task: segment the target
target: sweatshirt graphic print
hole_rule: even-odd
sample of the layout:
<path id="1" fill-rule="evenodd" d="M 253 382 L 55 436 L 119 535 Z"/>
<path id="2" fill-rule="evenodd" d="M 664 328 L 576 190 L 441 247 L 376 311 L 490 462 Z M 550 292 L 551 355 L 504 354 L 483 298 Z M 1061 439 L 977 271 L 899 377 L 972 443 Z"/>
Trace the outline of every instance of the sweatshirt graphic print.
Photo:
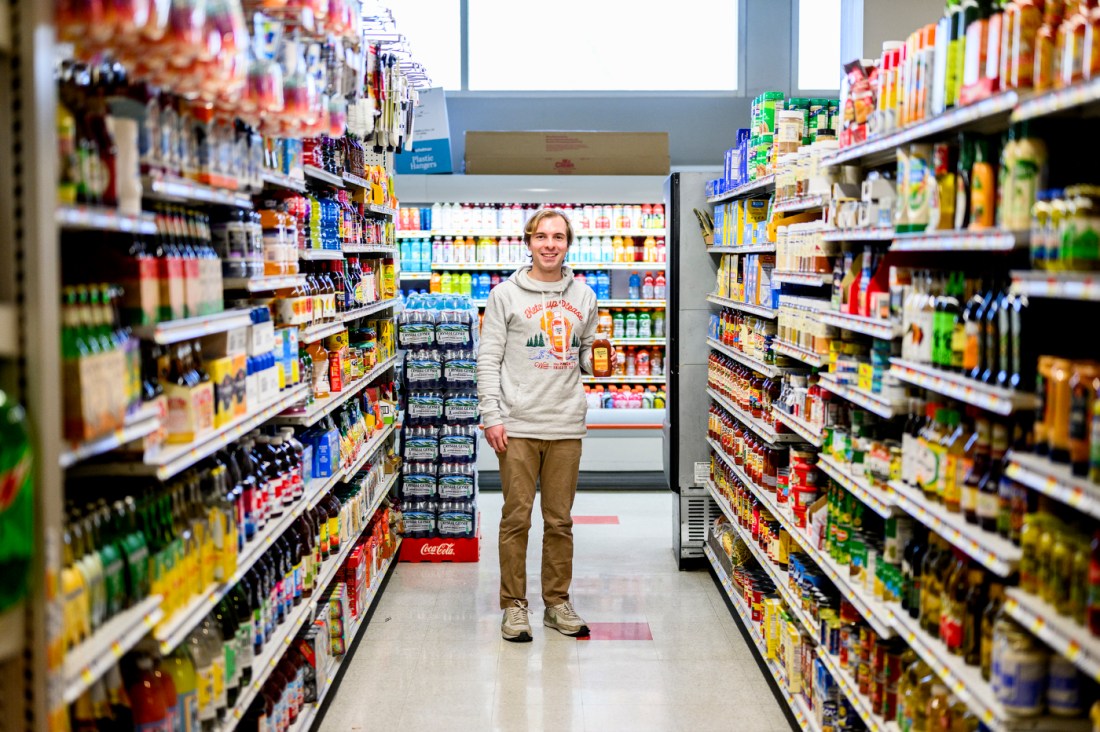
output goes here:
<path id="1" fill-rule="evenodd" d="M 563 267 L 563 278 L 557 282 L 544 282 L 531 279 L 528 268 L 522 268 L 490 293 L 482 328 L 478 362 L 479 404 L 485 428 L 503 424 L 509 436 L 543 439 L 572 439 L 585 435 L 586 401 L 580 379 L 581 370 L 591 371 L 591 346 L 595 336 L 597 313 L 595 295 L 587 285 L 575 282 L 571 270 Z"/>

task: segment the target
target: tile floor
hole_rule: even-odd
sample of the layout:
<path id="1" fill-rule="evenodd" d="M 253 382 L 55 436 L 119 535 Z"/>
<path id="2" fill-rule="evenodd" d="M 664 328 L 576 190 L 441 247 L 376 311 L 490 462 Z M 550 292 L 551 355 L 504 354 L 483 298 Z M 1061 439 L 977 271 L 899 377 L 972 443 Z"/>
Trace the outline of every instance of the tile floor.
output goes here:
<path id="1" fill-rule="evenodd" d="M 578 494 L 574 515 L 618 517 L 619 523 L 576 524 L 573 597 L 578 612 L 605 636 L 621 630 L 645 637 L 645 623 L 653 640 L 575 640 L 541 626 L 542 605 L 538 573 L 541 550 L 541 520 L 534 520 L 527 567 L 534 642 L 520 645 L 502 641 L 499 633 L 497 535 L 502 499 L 498 492 L 479 497 L 484 542 L 481 562 L 474 564 L 400 564 L 395 571 L 319 728 L 324 732 L 443 730 L 580 730 L 789 732 L 790 726 L 708 571 L 679 572 L 671 551 L 671 493 L 584 493 Z"/>

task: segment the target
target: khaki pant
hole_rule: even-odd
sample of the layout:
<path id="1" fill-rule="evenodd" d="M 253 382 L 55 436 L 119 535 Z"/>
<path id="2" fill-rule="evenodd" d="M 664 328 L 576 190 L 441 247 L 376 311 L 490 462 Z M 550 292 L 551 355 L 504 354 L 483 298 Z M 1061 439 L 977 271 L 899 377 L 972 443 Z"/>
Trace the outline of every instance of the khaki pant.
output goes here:
<path id="1" fill-rule="evenodd" d="M 541 505 L 544 527 L 541 579 L 543 600 L 547 607 L 568 601 L 572 575 L 573 544 L 571 512 L 575 496 L 581 452 L 581 439 L 545 440 L 510 437 L 505 452 L 497 453 L 499 459 L 504 503 L 499 535 L 499 551 L 501 578 L 500 601 L 502 609 L 512 606 L 517 599 L 527 606 L 526 562 L 528 539 L 537 481 L 541 488 Z"/>

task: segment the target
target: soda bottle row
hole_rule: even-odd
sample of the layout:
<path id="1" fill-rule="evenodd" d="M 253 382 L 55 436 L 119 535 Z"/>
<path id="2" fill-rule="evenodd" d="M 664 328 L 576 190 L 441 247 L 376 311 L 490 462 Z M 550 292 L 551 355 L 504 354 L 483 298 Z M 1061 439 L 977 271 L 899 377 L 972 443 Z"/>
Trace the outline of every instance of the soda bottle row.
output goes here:
<path id="1" fill-rule="evenodd" d="M 658 338 L 666 337 L 665 313 L 663 309 L 644 310 L 599 308 L 598 313 L 599 330 L 617 339 Z"/>
<path id="2" fill-rule="evenodd" d="M 475 499 L 453 499 L 407 498 L 401 502 L 399 524 L 401 532 L 406 538 L 423 539 L 437 538 L 450 539 L 474 538 L 477 527 L 477 507 Z"/>
<path id="3" fill-rule="evenodd" d="M 777 408 L 782 389 L 781 379 L 767 377 L 721 354 L 712 352 L 708 358 L 708 387 L 720 393 L 736 405 L 742 412 L 766 427 L 777 432 L 788 431 L 785 425 L 776 418 L 772 411 Z"/>
<path id="4" fill-rule="evenodd" d="M 602 385 L 591 386 L 584 386 L 588 409 L 662 409 L 666 406 L 667 397 L 664 389 L 654 385 L 646 387 L 639 385 L 632 387 L 626 386 L 618 387 L 613 385 L 606 388 Z"/>
<path id="5" fill-rule="evenodd" d="M 664 229 L 665 223 L 663 204 L 526 204 L 462 203 L 435 203 L 431 207 L 402 208 L 399 215 L 399 229 L 404 231 L 521 232 L 528 220 L 541 208 L 551 207 L 569 217 L 576 231 L 611 230 Z"/>

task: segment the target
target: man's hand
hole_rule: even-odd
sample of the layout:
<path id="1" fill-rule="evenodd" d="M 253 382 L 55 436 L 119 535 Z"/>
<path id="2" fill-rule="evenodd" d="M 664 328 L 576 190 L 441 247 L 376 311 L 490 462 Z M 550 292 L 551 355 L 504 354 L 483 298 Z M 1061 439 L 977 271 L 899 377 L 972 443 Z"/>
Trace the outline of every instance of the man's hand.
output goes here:
<path id="1" fill-rule="evenodd" d="M 503 452 L 506 450 L 508 441 L 506 431 L 502 424 L 486 428 L 485 433 L 486 440 L 496 453 Z"/>

